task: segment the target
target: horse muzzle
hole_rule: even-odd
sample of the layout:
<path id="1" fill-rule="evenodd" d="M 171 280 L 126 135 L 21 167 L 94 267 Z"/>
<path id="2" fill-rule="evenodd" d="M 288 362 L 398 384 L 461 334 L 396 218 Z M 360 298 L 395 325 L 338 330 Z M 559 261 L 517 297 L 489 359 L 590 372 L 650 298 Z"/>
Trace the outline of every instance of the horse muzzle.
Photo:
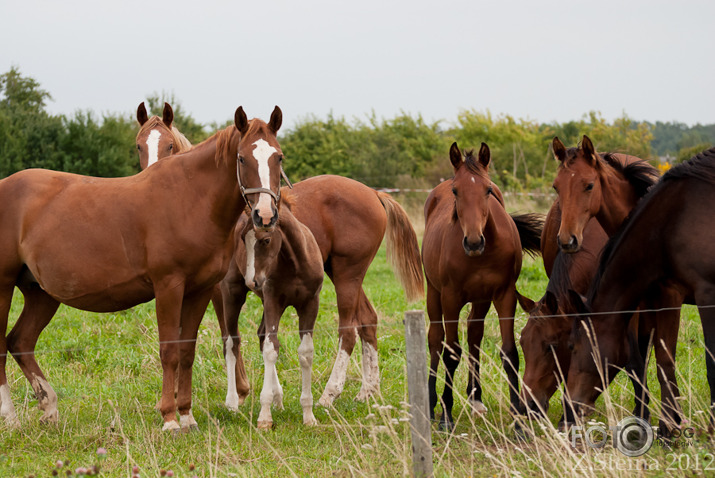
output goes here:
<path id="1" fill-rule="evenodd" d="M 466 236 L 464 237 L 463 242 L 463 247 L 465 252 L 467 256 L 473 257 L 480 256 L 484 252 L 485 246 L 485 239 L 483 235 L 480 235 L 480 239 L 479 242 L 470 242 Z"/>
<path id="2" fill-rule="evenodd" d="M 568 242 L 562 242 L 560 236 L 557 236 L 557 240 L 559 247 L 563 253 L 574 253 L 580 251 L 581 245 L 578 239 L 575 235 L 570 235 Z"/>

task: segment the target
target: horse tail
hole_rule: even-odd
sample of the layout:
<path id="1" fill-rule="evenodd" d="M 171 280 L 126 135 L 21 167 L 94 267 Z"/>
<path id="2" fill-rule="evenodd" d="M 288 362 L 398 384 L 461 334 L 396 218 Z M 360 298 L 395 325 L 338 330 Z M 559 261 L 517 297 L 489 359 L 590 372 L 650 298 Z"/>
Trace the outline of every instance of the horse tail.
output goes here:
<path id="1" fill-rule="evenodd" d="M 512 214 L 511 216 L 518 230 L 522 249 L 525 252 L 534 257 L 541 254 L 541 237 L 544 224 L 544 216 L 536 213 L 529 213 L 527 214 L 516 215 Z"/>
<path id="2" fill-rule="evenodd" d="M 387 217 L 386 239 L 387 259 L 401 283 L 408 301 L 416 301 L 424 298 L 424 279 L 420 252 L 416 234 L 405 210 L 388 193 L 378 192 L 377 196 L 385 209 Z"/>

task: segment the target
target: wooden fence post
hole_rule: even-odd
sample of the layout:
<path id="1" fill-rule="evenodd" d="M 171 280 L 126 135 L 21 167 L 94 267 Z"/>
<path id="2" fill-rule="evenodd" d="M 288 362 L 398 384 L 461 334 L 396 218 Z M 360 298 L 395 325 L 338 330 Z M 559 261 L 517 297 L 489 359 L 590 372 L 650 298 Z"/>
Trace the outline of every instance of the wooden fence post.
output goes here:
<path id="1" fill-rule="evenodd" d="M 433 476 L 432 446 L 427 381 L 427 367 L 425 321 L 423 310 L 406 311 L 404 322 L 405 326 L 406 354 L 409 399 L 410 405 L 413 459 L 413 473 L 416 478 L 425 478 Z"/>

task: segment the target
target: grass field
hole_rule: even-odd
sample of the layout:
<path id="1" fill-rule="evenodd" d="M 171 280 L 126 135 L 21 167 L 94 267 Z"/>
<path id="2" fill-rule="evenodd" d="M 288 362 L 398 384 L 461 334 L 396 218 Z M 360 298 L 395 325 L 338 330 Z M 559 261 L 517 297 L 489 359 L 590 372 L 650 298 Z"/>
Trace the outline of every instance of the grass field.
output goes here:
<path id="1" fill-rule="evenodd" d="M 40 338 L 37 348 L 39 362 L 59 396 L 59 424 L 42 426 L 32 390 L 12 358 L 8 360 L 9 383 L 22 427 L 12 429 L 0 423 L 0 477 L 51 476 L 98 464 L 101 477 L 130 477 L 136 465 L 142 477 L 160 476 L 162 470 L 171 470 L 175 476 L 217 477 L 266 475 L 285 476 L 390 476 L 411 474 L 411 456 L 402 318 L 406 310 L 425 307 L 423 303 L 407 304 L 381 250 L 365 279 L 366 292 L 379 314 L 378 341 L 382 394 L 366 404 L 353 400 L 360 387 L 359 345 L 355 350 L 344 392 L 331 409 L 314 407 L 319 426 L 309 429 L 302 425 L 297 319 L 294 313 L 284 315 L 281 325 L 278 373 L 285 392 L 283 411 L 273 410 L 275 428 L 267 433 L 256 430 L 263 366 L 255 332 L 261 304 L 251 295 L 241 320 L 246 366 L 253 390 L 238 414 L 223 407 L 226 386 L 219 330 L 211 307 L 201 326 L 194 370 L 193 411 L 201 431 L 176 437 L 161 432 L 162 420 L 154 407 L 160 394 L 161 376 L 155 314 L 152 302 L 117 314 L 93 314 L 62 307 Z M 493 308 L 487 320 L 482 357 L 482 379 L 487 415 L 473 417 L 465 403 L 467 370 L 464 355 L 456 376 L 455 431 L 449 435 L 433 429 L 434 465 L 436 476 L 620 476 L 624 474 L 658 476 L 712 474 L 715 469 L 706 413 L 709 391 L 705 375 L 703 339 L 696 309 L 684 308 L 678 350 L 678 374 L 684 413 L 697 434 L 693 439 L 676 441 L 677 448 L 654 447 L 640 459 L 624 457 L 609 444 L 599 452 L 583 446 L 571 447 L 569 439 L 554 429 L 561 412 L 559 393 L 552 399 L 548 422 L 531 422 L 533 438 L 518 441 L 508 409 L 507 385 L 498 354 L 501 341 Z M 326 279 L 316 326 L 313 393 L 316 403 L 328 379 L 337 347 L 337 312 L 333 287 Z M 598 403 L 597 419 L 613 425 L 633 409 L 632 388 L 622 373 Z M 526 259 L 518 287 L 523 294 L 538 300 L 548 283 L 540 259 Z M 651 363 L 649 380 L 654 398 L 652 423 L 657 423 L 659 398 L 655 368 Z M 11 313 L 11 325 L 22 309 L 22 297 L 17 292 Z M 517 309 L 516 333 L 524 327 L 527 316 Z M 107 449 L 104 457 L 97 454 L 98 448 Z"/>

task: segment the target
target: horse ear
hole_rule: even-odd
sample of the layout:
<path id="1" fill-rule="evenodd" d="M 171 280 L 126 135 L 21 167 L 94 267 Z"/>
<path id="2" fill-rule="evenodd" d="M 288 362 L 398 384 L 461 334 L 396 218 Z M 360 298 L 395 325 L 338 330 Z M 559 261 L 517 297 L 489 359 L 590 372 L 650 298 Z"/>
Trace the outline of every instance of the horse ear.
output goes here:
<path id="1" fill-rule="evenodd" d="M 517 300 L 521 307 L 527 314 L 531 312 L 536 307 L 536 303 L 532 300 L 522 295 L 516 290 Z"/>
<path id="2" fill-rule="evenodd" d="M 482 142 L 478 155 L 478 159 L 480 163 L 487 170 L 490 162 L 490 149 L 486 143 Z"/>
<path id="3" fill-rule="evenodd" d="M 172 107 L 166 102 L 164 104 L 163 114 L 163 118 L 162 121 L 167 127 L 171 128 L 172 123 L 174 118 L 174 115 Z"/>
<path id="4" fill-rule="evenodd" d="M 581 147 L 584 155 L 589 162 L 592 166 L 596 167 L 599 163 L 597 159 L 595 149 L 591 140 L 585 135 L 584 135 L 582 140 Z"/>
<path id="5" fill-rule="evenodd" d="M 555 295 L 551 291 L 547 290 L 544 296 L 543 301 L 544 304 L 547 308 L 551 316 L 552 315 L 556 315 L 558 311 L 558 301 Z"/>
<path id="6" fill-rule="evenodd" d="M 248 128 L 248 122 L 247 117 L 242 107 L 243 106 L 239 106 L 236 111 L 234 117 L 235 125 L 239 132 L 243 135 L 247 132 Z"/>
<path id="7" fill-rule="evenodd" d="M 457 144 L 457 142 L 453 142 L 450 148 L 450 160 L 455 170 L 459 169 L 463 163 L 462 154 Z"/>
<path id="8" fill-rule="evenodd" d="M 142 126 L 148 121 L 148 116 L 144 101 L 143 103 L 142 101 L 138 106 L 137 111 L 137 120 L 141 127 Z"/>
<path id="9" fill-rule="evenodd" d="M 578 319 L 584 319 L 586 315 L 590 315 L 590 308 L 588 307 L 586 298 L 577 292 L 569 288 L 568 292 L 570 301 L 572 305 L 576 310 L 579 315 Z"/>
<path id="10" fill-rule="evenodd" d="M 282 124 L 282 112 L 280 108 L 276 105 L 271 115 L 268 126 L 274 134 L 278 132 Z"/>
<path id="11" fill-rule="evenodd" d="M 559 140 L 558 136 L 553 138 L 552 145 L 553 152 L 555 159 L 563 163 L 566 158 L 566 149 L 563 143 Z"/>

